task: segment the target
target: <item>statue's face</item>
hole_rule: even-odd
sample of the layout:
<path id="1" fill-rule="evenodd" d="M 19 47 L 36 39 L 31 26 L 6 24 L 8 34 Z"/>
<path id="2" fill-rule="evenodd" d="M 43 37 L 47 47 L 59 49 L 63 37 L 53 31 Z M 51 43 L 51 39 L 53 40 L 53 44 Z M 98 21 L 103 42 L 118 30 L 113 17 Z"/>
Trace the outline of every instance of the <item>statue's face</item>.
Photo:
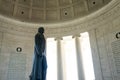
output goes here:
<path id="1" fill-rule="evenodd" d="M 41 26 L 38 30 L 39 33 L 44 33 L 44 28 L 42 27 Z"/>

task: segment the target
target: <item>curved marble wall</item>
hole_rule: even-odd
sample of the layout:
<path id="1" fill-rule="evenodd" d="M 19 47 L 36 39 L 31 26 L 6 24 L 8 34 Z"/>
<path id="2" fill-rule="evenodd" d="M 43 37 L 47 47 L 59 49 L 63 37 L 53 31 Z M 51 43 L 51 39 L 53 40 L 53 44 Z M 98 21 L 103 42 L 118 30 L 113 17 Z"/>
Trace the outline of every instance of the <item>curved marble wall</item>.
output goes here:
<path id="1" fill-rule="evenodd" d="M 88 31 L 90 35 L 91 48 L 92 50 L 93 60 L 95 72 L 96 80 L 119 80 L 120 76 L 119 69 L 120 69 L 119 62 L 116 57 L 115 52 L 120 53 L 120 52 L 116 50 L 115 43 L 120 44 L 119 41 L 115 36 L 120 30 L 120 1 L 118 0 L 113 0 L 113 1 L 100 10 L 87 16 L 83 18 L 67 22 L 50 24 L 46 24 L 40 23 L 42 24 L 27 23 L 21 22 L 6 18 L 7 17 L 0 16 L 0 61 L 0 80 L 7 80 L 8 78 L 9 62 L 12 56 L 12 54 L 18 54 L 20 53 L 15 51 L 17 47 L 22 47 L 23 50 L 20 54 L 24 54 L 25 57 L 22 56 L 20 57 L 25 59 L 26 63 L 27 64 L 23 66 L 26 68 L 26 80 L 30 72 L 31 65 L 30 65 L 32 60 L 31 55 L 32 57 L 34 42 L 34 35 L 36 32 L 38 27 L 41 26 L 45 26 L 46 33 L 45 34 L 46 37 L 60 37 L 68 35 L 75 35 L 85 31 Z M 117 47 L 118 48 L 119 48 L 118 44 Z M 118 56 L 120 56 L 119 53 Z"/>

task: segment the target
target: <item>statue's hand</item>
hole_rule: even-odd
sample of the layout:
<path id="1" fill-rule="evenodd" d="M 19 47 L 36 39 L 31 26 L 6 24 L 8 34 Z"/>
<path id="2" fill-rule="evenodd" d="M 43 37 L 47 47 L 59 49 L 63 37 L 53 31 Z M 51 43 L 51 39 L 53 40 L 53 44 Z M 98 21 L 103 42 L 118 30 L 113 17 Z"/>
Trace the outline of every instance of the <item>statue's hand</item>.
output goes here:
<path id="1" fill-rule="evenodd" d="M 38 57 L 42 57 L 42 55 L 38 54 Z"/>

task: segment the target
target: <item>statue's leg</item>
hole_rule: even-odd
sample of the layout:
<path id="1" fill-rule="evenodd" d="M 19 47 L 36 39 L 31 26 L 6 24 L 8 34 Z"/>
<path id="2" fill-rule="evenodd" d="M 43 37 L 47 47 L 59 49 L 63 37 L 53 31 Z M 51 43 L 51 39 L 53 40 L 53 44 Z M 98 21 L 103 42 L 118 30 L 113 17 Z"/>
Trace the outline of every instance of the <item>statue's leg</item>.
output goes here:
<path id="1" fill-rule="evenodd" d="M 43 72 L 43 78 L 42 76 L 43 79 L 41 80 L 46 80 L 46 72 Z"/>
<path id="2" fill-rule="evenodd" d="M 43 79 L 41 80 L 46 80 L 47 67 L 47 63 L 45 55 L 43 58 L 42 64 L 43 68 L 42 77 Z"/>
<path id="3" fill-rule="evenodd" d="M 40 56 L 38 59 L 37 72 L 37 80 L 42 80 L 42 58 Z"/>

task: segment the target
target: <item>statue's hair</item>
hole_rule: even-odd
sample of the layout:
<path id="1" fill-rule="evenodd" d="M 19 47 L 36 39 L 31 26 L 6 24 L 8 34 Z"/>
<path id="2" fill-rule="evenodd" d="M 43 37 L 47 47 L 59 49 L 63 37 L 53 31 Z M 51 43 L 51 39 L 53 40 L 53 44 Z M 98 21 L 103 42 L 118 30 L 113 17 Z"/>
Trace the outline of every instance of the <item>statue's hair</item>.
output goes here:
<path id="1" fill-rule="evenodd" d="M 44 28 L 43 27 L 39 27 L 38 30 L 38 32 L 43 34 L 44 32 Z"/>

